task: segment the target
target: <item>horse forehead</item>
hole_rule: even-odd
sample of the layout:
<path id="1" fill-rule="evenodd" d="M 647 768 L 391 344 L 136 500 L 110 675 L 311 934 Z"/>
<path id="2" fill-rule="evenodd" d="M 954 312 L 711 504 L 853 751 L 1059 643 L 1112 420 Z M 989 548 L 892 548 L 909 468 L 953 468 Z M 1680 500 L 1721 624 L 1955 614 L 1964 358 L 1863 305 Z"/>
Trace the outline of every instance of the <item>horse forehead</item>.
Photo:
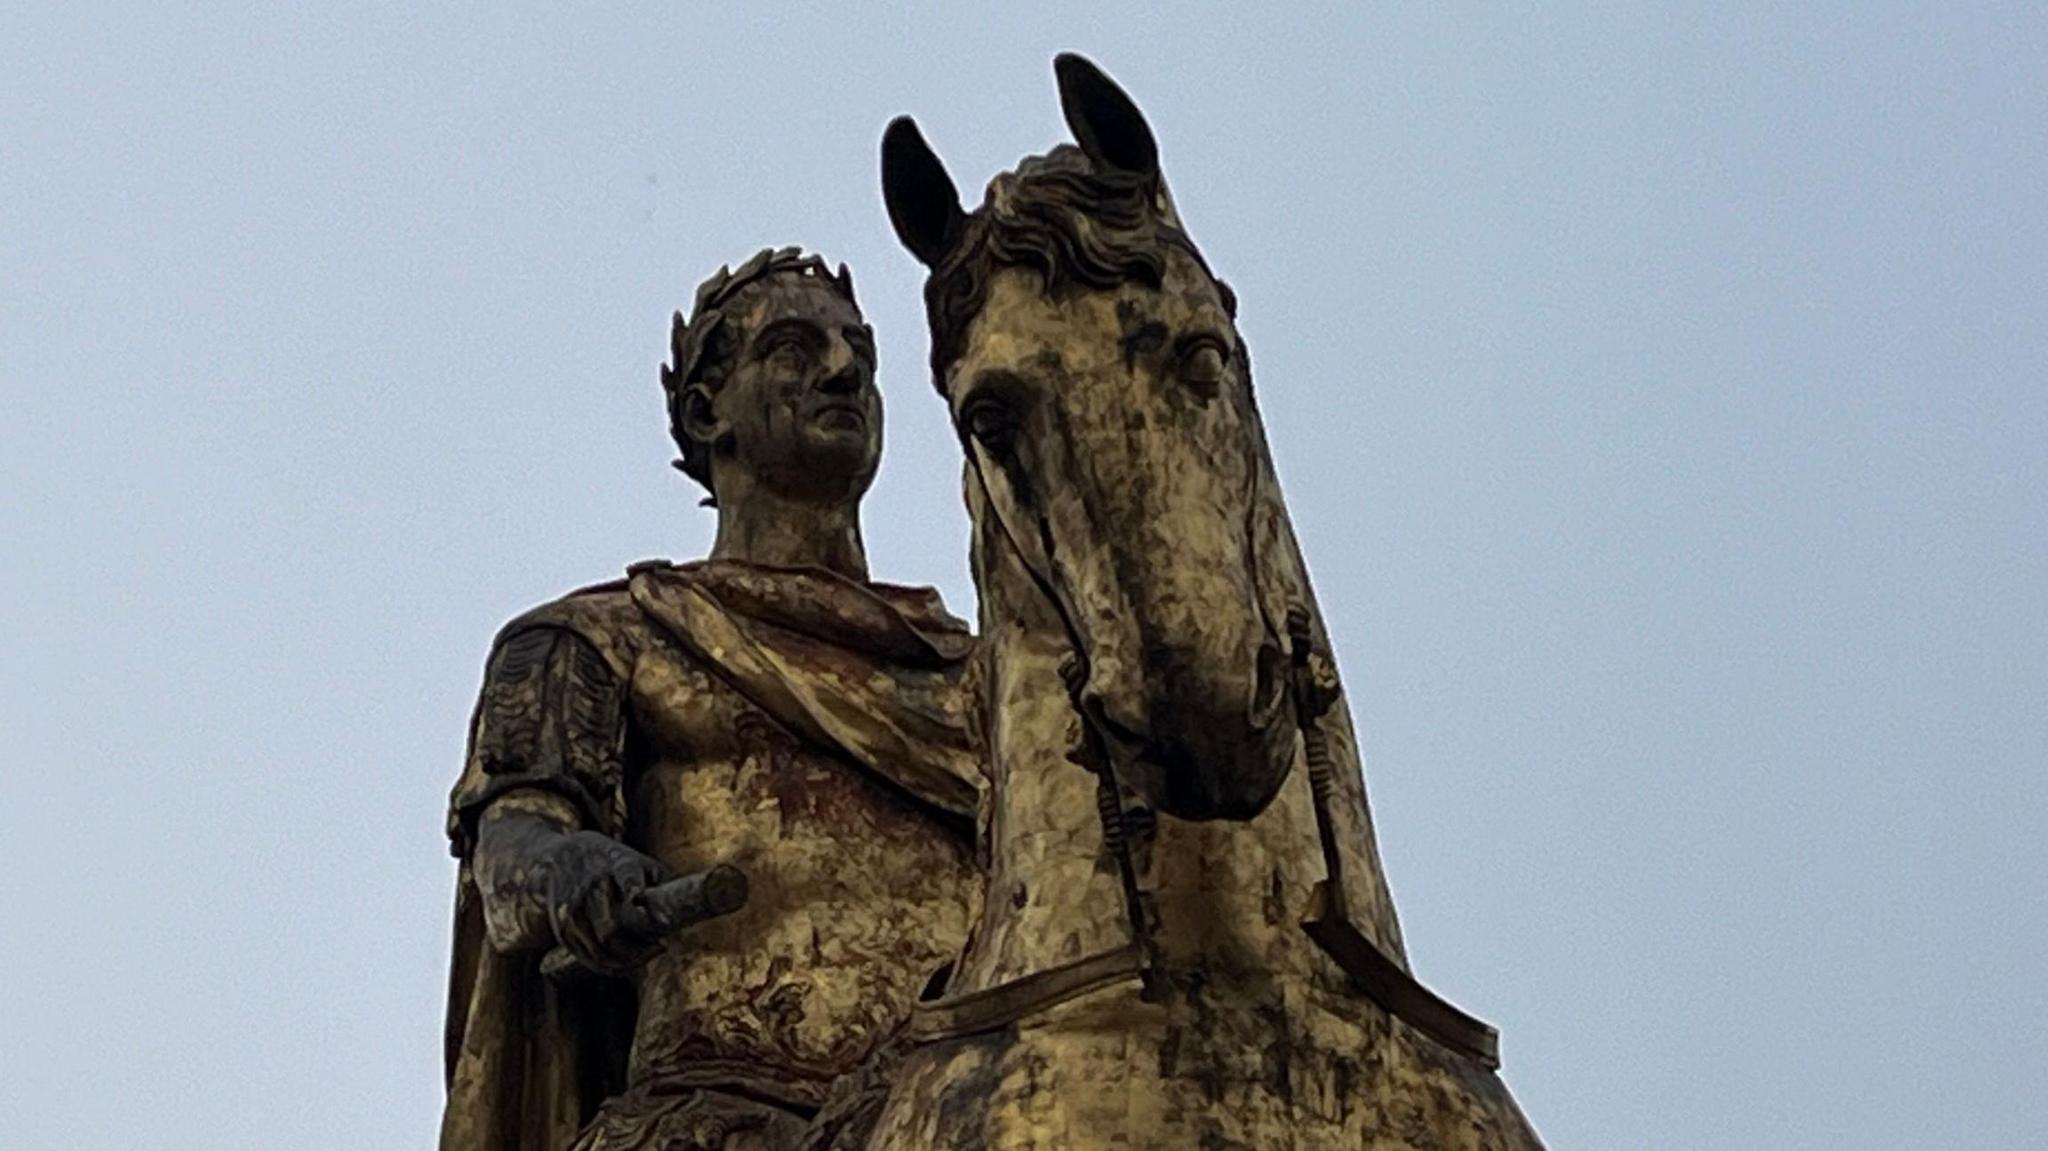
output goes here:
<path id="1" fill-rule="evenodd" d="M 1005 270 L 992 279 L 988 297 L 980 318 L 988 328 L 1044 335 L 1087 332 L 1096 327 L 1114 328 L 1118 302 L 1125 293 L 1122 289 L 1087 289 L 1076 285 L 1057 292 L 1048 291 L 1037 272 L 1015 268 Z"/>
<path id="2" fill-rule="evenodd" d="M 1049 293 L 1037 272 L 1007 267 L 991 279 L 985 301 L 968 328 L 965 348 L 968 359 L 1044 363 L 1057 356 L 1073 369 L 1096 359 L 1120 359 L 1122 343 L 1140 326 L 1157 319 L 1176 329 L 1203 312 L 1222 312 L 1213 302 L 1213 292 L 1173 277 L 1163 290 L 1129 281 L 1107 290 L 1073 287 Z"/>
<path id="3" fill-rule="evenodd" d="M 1093 349 L 1116 340 L 1114 295 L 1094 292 L 1062 293 L 1057 298 L 1045 292 L 1034 275 L 1012 276 L 1007 271 L 991 283 L 988 295 L 966 332 L 962 360 L 982 368 L 999 367 L 1020 371 L 1030 369 L 1064 371 L 1083 370 L 1097 355 Z"/>

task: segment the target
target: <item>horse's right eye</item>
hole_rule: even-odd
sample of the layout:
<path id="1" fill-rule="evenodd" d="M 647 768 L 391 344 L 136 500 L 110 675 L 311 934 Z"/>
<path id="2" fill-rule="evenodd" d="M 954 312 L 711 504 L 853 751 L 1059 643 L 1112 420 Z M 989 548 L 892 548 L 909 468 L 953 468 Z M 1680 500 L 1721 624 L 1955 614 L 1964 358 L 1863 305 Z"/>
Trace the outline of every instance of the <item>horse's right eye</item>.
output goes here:
<path id="1" fill-rule="evenodd" d="M 1189 342 L 1181 354 L 1177 367 L 1180 378 L 1197 396 L 1206 401 L 1215 397 L 1219 392 L 1229 368 L 1229 350 L 1221 341 L 1211 336 L 1201 336 Z"/>
<path id="2" fill-rule="evenodd" d="M 1014 442 L 1017 422 L 1010 406 L 998 400 L 987 399 L 974 402 L 964 414 L 963 424 L 968 433 L 986 449 L 995 454 L 1006 454 Z"/>

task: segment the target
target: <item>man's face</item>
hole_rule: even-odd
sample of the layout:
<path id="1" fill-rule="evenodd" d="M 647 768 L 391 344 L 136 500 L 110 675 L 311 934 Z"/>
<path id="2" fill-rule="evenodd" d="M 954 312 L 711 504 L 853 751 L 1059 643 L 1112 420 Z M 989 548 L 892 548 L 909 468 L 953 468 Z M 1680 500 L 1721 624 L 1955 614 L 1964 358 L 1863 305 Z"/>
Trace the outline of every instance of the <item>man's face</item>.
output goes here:
<path id="1" fill-rule="evenodd" d="M 711 399 L 711 414 L 725 433 L 717 468 L 737 467 L 762 485 L 792 497 L 827 499 L 859 498 L 873 480 L 881 448 L 881 401 L 874 383 L 875 359 L 872 335 L 854 306 L 830 286 L 812 277 L 779 274 L 746 289 L 728 308 L 726 320 L 742 337 L 730 372 Z"/>

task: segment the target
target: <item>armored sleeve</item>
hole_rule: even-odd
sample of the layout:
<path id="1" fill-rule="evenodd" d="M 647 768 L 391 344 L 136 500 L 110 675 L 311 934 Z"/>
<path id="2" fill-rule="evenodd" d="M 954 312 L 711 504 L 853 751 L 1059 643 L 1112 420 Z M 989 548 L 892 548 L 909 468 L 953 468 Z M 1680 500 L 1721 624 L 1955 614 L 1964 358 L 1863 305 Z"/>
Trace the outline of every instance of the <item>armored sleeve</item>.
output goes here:
<path id="1" fill-rule="evenodd" d="M 585 828 L 616 836 L 623 830 L 625 809 L 622 789 L 626 725 L 624 680 L 592 643 L 566 627 L 537 623 L 508 630 L 493 649 L 472 723 L 468 757 L 451 799 L 448 829 L 454 854 L 465 857 L 473 845 L 477 816 L 496 798 L 514 790 L 537 789 L 556 794 L 574 806 Z"/>

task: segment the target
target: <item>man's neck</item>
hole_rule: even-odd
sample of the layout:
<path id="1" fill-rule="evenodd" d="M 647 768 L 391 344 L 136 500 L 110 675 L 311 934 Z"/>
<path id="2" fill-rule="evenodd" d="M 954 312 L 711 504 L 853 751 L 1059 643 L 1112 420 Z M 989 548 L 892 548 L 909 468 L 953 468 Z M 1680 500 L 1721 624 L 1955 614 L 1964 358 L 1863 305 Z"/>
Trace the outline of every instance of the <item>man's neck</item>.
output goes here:
<path id="1" fill-rule="evenodd" d="M 857 501 L 836 504 L 797 500 L 758 487 L 745 491 L 720 494 L 718 530 L 710 558 L 785 567 L 818 567 L 862 582 L 868 581 L 868 568 L 860 531 Z"/>

